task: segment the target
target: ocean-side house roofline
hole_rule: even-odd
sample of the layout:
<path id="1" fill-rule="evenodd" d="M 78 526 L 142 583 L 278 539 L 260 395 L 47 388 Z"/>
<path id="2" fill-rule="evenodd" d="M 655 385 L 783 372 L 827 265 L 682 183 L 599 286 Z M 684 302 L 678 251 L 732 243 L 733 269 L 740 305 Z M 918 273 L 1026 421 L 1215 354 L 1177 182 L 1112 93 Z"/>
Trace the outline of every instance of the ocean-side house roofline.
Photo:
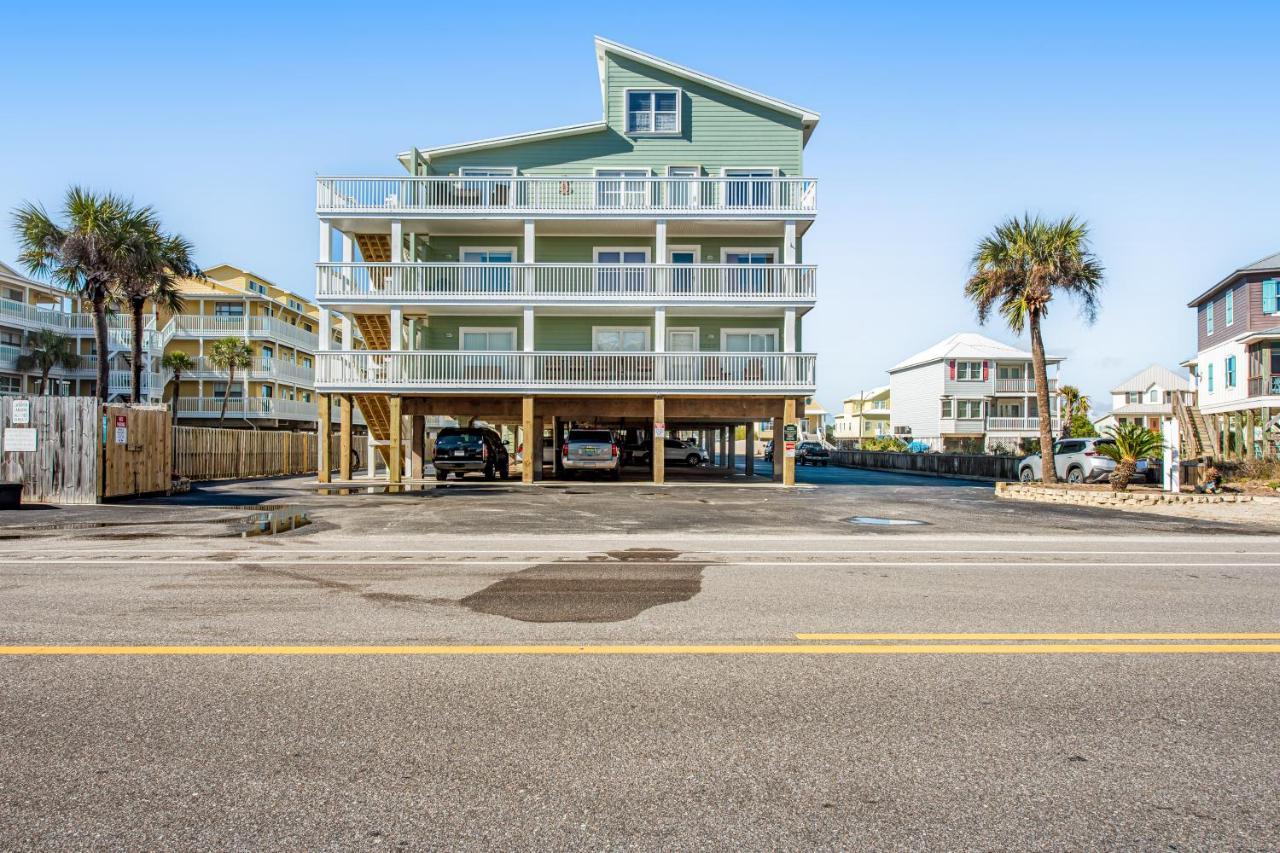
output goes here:
<path id="1" fill-rule="evenodd" d="M 1188 379 L 1159 364 L 1152 364 L 1142 371 L 1126 380 L 1116 387 L 1111 389 L 1111 393 L 1117 394 L 1149 391 L 1153 386 L 1172 391 L 1191 391 L 1191 386 Z"/>
<path id="2" fill-rule="evenodd" d="M 1029 361 L 1032 357 L 1031 353 L 976 333 L 957 333 L 893 366 L 888 372 L 892 373 L 950 359 L 974 359 L 998 361 Z M 1063 361 L 1063 357 L 1045 355 L 1046 364 L 1056 364 Z"/>
<path id="3" fill-rule="evenodd" d="M 1275 253 L 1243 267 L 1236 269 L 1221 280 L 1192 300 L 1186 306 L 1190 308 L 1197 308 L 1206 300 L 1216 295 L 1218 291 L 1235 281 L 1238 277 L 1252 273 L 1280 273 L 1280 253 Z"/>

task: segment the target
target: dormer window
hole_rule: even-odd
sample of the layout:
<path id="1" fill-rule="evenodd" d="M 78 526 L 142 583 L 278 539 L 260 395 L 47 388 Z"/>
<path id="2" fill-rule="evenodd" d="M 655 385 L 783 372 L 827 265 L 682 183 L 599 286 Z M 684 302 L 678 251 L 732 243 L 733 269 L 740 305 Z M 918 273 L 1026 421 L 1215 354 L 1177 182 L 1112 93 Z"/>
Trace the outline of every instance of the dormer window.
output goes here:
<path id="1" fill-rule="evenodd" d="M 679 89 L 655 89 L 653 90 L 627 90 L 625 93 L 627 134 L 640 135 L 678 135 L 680 131 L 680 115 L 679 111 L 680 93 Z"/>

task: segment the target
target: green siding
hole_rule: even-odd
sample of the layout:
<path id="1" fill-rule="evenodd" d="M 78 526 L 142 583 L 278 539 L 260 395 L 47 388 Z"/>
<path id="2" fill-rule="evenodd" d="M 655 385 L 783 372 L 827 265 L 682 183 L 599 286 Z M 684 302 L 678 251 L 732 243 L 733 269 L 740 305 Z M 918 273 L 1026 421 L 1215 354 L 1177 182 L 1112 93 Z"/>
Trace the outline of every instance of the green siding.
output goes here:
<path id="1" fill-rule="evenodd" d="M 535 347 L 536 351 L 587 352 L 592 351 L 592 328 L 598 326 L 643 327 L 649 329 L 652 340 L 653 326 L 652 317 L 595 315 L 589 316 L 535 316 Z M 438 315 L 430 318 L 425 330 L 425 345 L 428 350 L 458 350 L 460 346 L 459 330 L 463 327 L 516 328 L 517 349 L 523 348 L 523 321 L 520 315 L 489 316 L 485 315 L 456 316 Z M 783 345 L 783 319 L 779 317 L 733 317 L 679 316 L 668 312 L 667 328 L 700 328 L 699 342 L 701 351 L 719 351 L 722 329 L 763 328 L 777 331 L 779 348 Z M 801 339 L 802 321 L 797 318 L 797 348 L 802 351 Z"/>
<path id="2" fill-rule="evenodd" d="M 654 239 L 619 235 L 595 235 L 597 236 L 538 237 L 535 248 L 536 260 L 541 262 L 582 263 L 593 262 L 595 247 L 642 247 L 650 249 L 651 258 L 655 244 Z M 523 237 L 485 235 L 472 237 L 460 236 L 434 236 L 423 242 L 429 247 L 419 256 L 422 261 L 459 261 L 461 246 L 476 247 L 488 246 L 517 248 L 517 260 L 523 260 Z M 783 251 L 780 237 L 727 237 L 683 236 L 677 235 L 668 237 L 669 246 L 700 246 L 700 263 L 721 263 L 722 248 L 773 248 L 780 259 Z"/>
<path id="3" fill-rule="evenodd" d="M 602 315 L 598 316 L 561 316 L 535 317 L 535 349 L 539 351 L 577 351 L 588 352 L 592 351 L 592 326 L 629 327 L 644 327 L 649 329 L 652 339 L 653 318 L 635 316 L 625 317 Z"/>
<path id="4" fill-rule="evenodd" d="M 459 328 L 466 327 L 506 328 L 514 327 L 516 331 L 517 350 L 523 347 L 522 332 L 522 319 L 521 315 L 501 316 L 430 316 L 425 332 L 427 350 L 460 350 L 460 341 Z"/>
<path id="5" fill-rule="evenodd" d="M 606 129 L 597 132 L 440 156 L 430 162 L 431 174 L 452 174 L 461 166 L 516 166 L 522 174 L 589 174 L 597 167 L 648 167 L 663 175 L 667 165 L 700 165 L 706 174 L 717 174 L 724 167 L 775 167 L 784 175 L 802 175 L 803 130 L 801 120 L 632 60 L 609 55 L 606 62 Z M 674 137 L 630 137 L 625 135 L 624 92 L 627 88 L 672 87 L 681 88 L 681 135 Z"/>
<path id="6" fill-rule="evenodd" d="M 721 344 L 721 333 L 723 329 L 774 329 L 777 333 L 777 339 L 779 350 L 783 345 L 783 319 L 779 317 L 682 317 L 674 315 L 668 311 L 667 328 L 700 328 L 699 343 L 701 351 L 719 351 Z M 797 339 L 799 342 L 801 321 L 797 318 Z"/>

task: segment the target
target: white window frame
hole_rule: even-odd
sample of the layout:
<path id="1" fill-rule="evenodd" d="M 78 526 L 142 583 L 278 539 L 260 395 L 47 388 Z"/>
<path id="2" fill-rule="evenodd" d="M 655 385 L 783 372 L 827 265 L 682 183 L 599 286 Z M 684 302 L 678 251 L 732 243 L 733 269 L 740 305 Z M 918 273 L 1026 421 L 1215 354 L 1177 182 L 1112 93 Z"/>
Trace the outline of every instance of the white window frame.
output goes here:
<path id="1" fill-rule="evenodd" d="M 947 397 L 943 397 L 940 401 L 940 419 L 947 420 L 951 420 L 955 419 L 955 408 L 953 398 Z"/>
<path id="2" fill-rule="evenodd" d="M 667 256 L 664 262 L 669 264 L 674 263 L 671 259 L 672 254 L 676 252 L 691 252 L 694 256 L 693 264 L 697 264 L 701 263 L 701 244 L 689 244 L 687 245 L 667 245 Z"/>
<path id="3" fill-rule="evenodd" d="M 645 341 L 645 347 L 644 352 L 652 352 L 652 328 L 648 326 L 626 325 L 619 325 L 597 326 L 593 325 L 591 335 L 592 352 L 611 352 L 597 349 L 597 334 L 602 331 L 619 332 L 624 332 L 640 330 L 644 331 Z M 622 352 L 631 352 L 623 350 Z"/>
<path id="4" fill-rule="evenodd" d="M 955 420 L 983 420 L 983 400 L 979 398 L 957 398 L 954 402 Z M 969 408 L 976 403 L 978 415 L 962 417 L 960 413 L 961 404 L 967 404 Z"/>
<path id="5" fill-rule="evenodd" d="M 614 205 L 600 205 L 604 209 L 638 209 L 651 207 L 650 186 L 648 179 L 654 177 L 652 168 L 644 167 L 640 168 L 600 166 L 593 168 L 593 177 L 597 179 L 613 180 L 623 182 L 618 191 L 619 195 L 618 204 Z M 627 200 L 627 190 L 625 182 L 630 180 L 639 180 L 643 181 L 638 204 L 630 204 Z M 602 176 L 600 172 L 633 172 L 638 174 L 616 176 L 612 175 Z M 598 182 L 595 190 L 597 202 L 602 190 Z"/>
<path id="6" fill-rule="evenodd" d="M 509 352 L 518 351 L 520 344 L 518 326 L 502 327 L 491 326 L 487 327 L 464 326 L 458 328 L 458 337 L 457 344 L 459 352 L 470 352 L 474 353 L 489 352 Z M 464 349 L 464 339 L 467 334 L 479 333 L 490 334 L 500 332 L 511 333 L 514 350 L 506 351 L 496 351 L 492 350 L 470 351 Z"/>
<path id="7" fill-rule="evenodd" d="M 622 112 L 624 135 L 636 137 L 665 137 L 680 136 L 683 130 L 682 119 L 683 91 L 680 87 L 658 86 L 656 87 L 634 87 L 624 88 L 622 95 Z M 631 93 L 652 93 L 675 93 L 675 130 L 656 130 L 657 121 L 656 98 L 651 96 L 649 110 L 650 130 L 632 130 L 630 124 L 630 114 L 629 102 Z"/>
<path id="8" fill-rule="evenodd" d="M 468 262 L 463 260 L 463 256 L 468 252 L 510 252 L 513 260 L 508 263 L 515 263 L 519 255 L 515 246 L 458 246 L 458 261 L 464 263 L 490 263 L 488 262 Z"/>
<path id="9" fill-rule="evenodd" d="M 701 332 L 700 327 L 668 327 L 666 331 L 667 338 L 664 344 L 666 351 L 671 352 L 699 352 L 701 349 Z M 680 351 L 672 350 L 670 344 L 672 335 L 677 333 L 684 334 L 694 334 L 695 349 L 691 351 Z"/>
<path id="10" fill-rule="evenodd" d="M 956 359 L 956 376 L 954 381 L 961 382 L 982 382 L 983 366 L 983 360 Z M 979 368 L 977 377 L 969 376 L 961 376 L 961 365 L 967 365 L 971 367 L 975 365 Z M 966 373 L 971 372 L 966 369 Z"/>
<path id="11" fill-rule="evenodd" d="M 703 173 L 704 171 L 700 164 L 671 164 L 666 167 L 666 177 L 672 177 L 694 179 L 704 177 Z M 693 175 L 676 175 L 672 174 L 672 169 L 692 169 L 697 173 Z"/>
<path id="12" fill-rule="evenodd" d="M 761 352 L 766 353 L 779 353 L 779 331 L 771 328 L 722 328 L 720 336 L 720 352 L 729 352 L 726 347 L 727 336 L 734 334 L 744 334 L 751 335 L 756 334 L 773 336 L 773 349 Z M 740 353 L 733 353 L 747 355 L 763 353 L 748 351 Z"/>
<path id="13" fill-rule="evenodd" d="M 644 264 L 651 263 L 652 253 L 652 249 L 646 246 L 592 246 L 593 263 L 601 263 L 598 259 L 600 252 L 619 252 L 620 258 L 627 252 L 642 252 L 645 257 Z M 620 260 L 619 264 L 626 263 Z"/>
<path id="14" fill-rule="evenodd" d="M 458 169 L 458 177 L 515 177 L 517 173 L 516 167 L 461 166 Z M 474 172 L 498 173 L 496 174 L 471 174 Z"/>
<path id="15" fill-rule="evenodd" d="M 772 264 L 778 264 L 781 253 L 778 248 L 769 246 L 761 246 L 759 247 L 722 247 L 720 255 L 720 264 L 729 264 L 727 259 L 729 254 L 763 254 L 767 253 L 775 255 Z M 744 267 L 759 266 L 757 265 L 748 264 Z"/>

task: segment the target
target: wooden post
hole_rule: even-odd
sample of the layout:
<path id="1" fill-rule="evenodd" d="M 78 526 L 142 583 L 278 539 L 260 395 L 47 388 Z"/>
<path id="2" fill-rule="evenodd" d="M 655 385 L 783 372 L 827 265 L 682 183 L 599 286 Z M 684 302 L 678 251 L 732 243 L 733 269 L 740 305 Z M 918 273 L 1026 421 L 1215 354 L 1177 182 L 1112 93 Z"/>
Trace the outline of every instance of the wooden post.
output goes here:
<path id="1" fill-rule="evenodd" d="M 792 487 L 795 483 L 795 457 L 784 452 L 783 465 L 783 485 Z M 796 423 L 796 402 L 794 398 L 789 397 L 784 400 L 784 440 L 786 427 Z"/>
<path id="2" fill-rule="evenodd" d="M 540 437 L 538 439 L 538 447 L 534 449 L 534 425 L 535 419 L 534 398 L 526 395 L 522 400 L 522 419 L 521 423 L 525 448 L 522 463 L 521 478 L 523 484 L 532 484 L 534 480 L 534 462 L 535 456 L 541 456 Z"/>
<path id="3" fill-rule="evenodd" d="M 653 420 L 651 434 L 651 454 L 652 482 L 656 485 L 663 485 L 665 481 L 665 399 L 661 397 L 654 397 Z M 663 435 L 658 435 L 658 427 L 662 427 Z"/>
<path id="4" fill-rule="evenodd" d="M 410 475 L 412 479 L 419 480 L 423 478 L 424 472 L 426 445 L 426 432 L 425 417 L 416 414 L 411 416 L 411 470 Z"/>
<path id="5" fill-rule="evenodd" d="M 318 483 L 329 483 L 331 479 L 330 424 L 330 400 L 328 394 L 318 393 L 316 397 L 317 401 L 317 436 L 318 440 L 317 463 L 317 469 Z"/>
<path id="6" fill-rule="evenodd" d="M 393 484 L 399 484 L 403 478 L 401 473 L 403 456 L 402 431 L 402 398 L 398 395 L 392 395 L 389 399 L 390 408 L 389 423 L 390 430 L 387 451 L 388 483 Z"/>
<path id="7" fill-rule="evenodd" d="M 341 481 L 349 481 L 352 476 L 352 413 L 353 399 L 351 394 L 341 394 L 339 398 L 339 476 Z"/>
<path id="8" fill-rule="evenodd" d="M 754 453 L 755 445 L 755 421 L 748 421 L 746 425 L 745 434 L 744 459 L 745 471 L 747 476 L 754 476 L 755 470 L 755 457 Z"/>
<path id="9" fill-rule="evenodd" d="M 776 416 L 773 420 L 773 452 L 771 481 L 776 482 L 781 482 L 783 477 L 784 457 L 783 437 L 784 433 L 784 419 Z"/>

